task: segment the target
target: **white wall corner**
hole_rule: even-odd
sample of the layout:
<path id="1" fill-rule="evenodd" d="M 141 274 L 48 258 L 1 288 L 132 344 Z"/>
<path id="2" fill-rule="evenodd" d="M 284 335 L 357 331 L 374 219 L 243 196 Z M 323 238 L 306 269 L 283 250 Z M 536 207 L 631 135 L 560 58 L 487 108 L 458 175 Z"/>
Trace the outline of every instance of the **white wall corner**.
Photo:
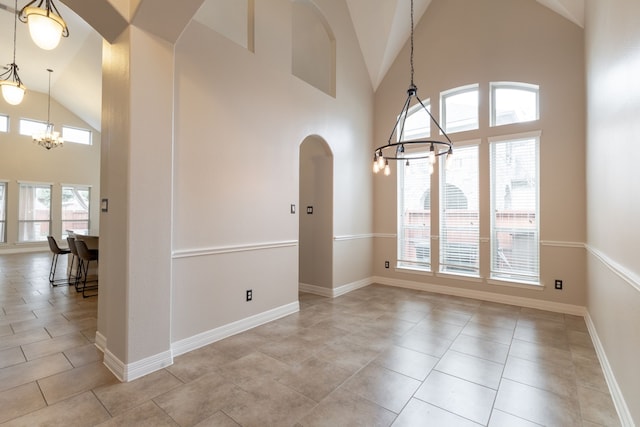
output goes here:
<path id="1" fill-rule="evenodd" d="M 620 389 L 617 382 L 611 366 L 606 355 L 604 348 L 600 340 L 594 323 L 590 315 L 587 310 L 584 317 L 586 324 L 604 374 L 614 405 L 618 413 L 622 426 L 627 427 L 634 427 L 635 425 L 628 406 Z"/>
<path id="2" fill-rule="evenodd" d="M 104 365 L 122 382 L 128 382 L 162 369 L 173 364 L 173 358 L 171 350 L 166 351 L 143 359 L 126 365 L 108 350 L 104 351 Z"/>
<path id="3" fill-rule="evenodd" d="M 95 340 L 95 345 L 101 352 L 105 353 L 105 351 L 107 347 L 107 338 L 102 334 L 98 331 L 96 331 Z"/>

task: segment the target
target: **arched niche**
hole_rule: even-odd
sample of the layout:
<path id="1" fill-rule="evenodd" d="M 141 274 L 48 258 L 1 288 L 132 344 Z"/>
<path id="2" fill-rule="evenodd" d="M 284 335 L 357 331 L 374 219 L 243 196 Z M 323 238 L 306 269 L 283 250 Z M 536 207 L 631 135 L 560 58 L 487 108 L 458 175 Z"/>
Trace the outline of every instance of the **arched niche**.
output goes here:
<path id="1" fill-rule="evenodd" d="M 296 76 L 329 95 L 335 97 L 336 93 L 335 85 L 336 67 L 336 43 L 334 34 L 327 21 L 318 8 L 310 1 L 296 0 L 292 4 L 292 73 Z"/>

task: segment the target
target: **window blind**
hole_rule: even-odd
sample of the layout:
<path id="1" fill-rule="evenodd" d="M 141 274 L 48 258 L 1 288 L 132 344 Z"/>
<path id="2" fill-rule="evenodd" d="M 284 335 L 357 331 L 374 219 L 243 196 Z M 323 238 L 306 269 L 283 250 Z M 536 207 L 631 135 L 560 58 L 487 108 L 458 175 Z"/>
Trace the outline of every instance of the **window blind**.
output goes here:
<path id="1" fill-rule="evenodd" d="M 538 136 L 491 142 L 491 202 L 493 214 L 491 224 L 491 276 L 497 278 L 539 283 L 539 211 L 538 148 L 539 140 Z"/>
<path id="2" fill-rule="evenodd" d="M 456 148 L 450 166 L 445 168 L 445 160 L 441 159 L 440 202 L 440 271 L 449 273 L 479 275 L 479 177 L 478 145 Z"/>
<path id="3" fill-rule="evenodd" d="M 398 222 L 398 266 L 418 269 L 429 270 L 431 265 L 430 259 L 431 255 L 430 239 L 431 229 L 430 176 L 428 159 L 413 159 L 408 166 L 403 162 L 398 162 L 398 211 L 399 215 Z"/>

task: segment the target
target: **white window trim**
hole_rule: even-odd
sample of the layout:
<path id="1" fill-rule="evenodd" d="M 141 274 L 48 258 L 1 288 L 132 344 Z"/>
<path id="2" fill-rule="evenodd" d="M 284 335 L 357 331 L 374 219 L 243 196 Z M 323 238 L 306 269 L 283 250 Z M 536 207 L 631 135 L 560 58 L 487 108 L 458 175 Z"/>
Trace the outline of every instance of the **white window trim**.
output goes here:
<path id="1" fill-rule="evenodd" d="M 461 86 L 444 91 L 440 92 L 440 113 L 439 122 L 443 129 L 449 134 L 464 132 L 477 131 L 480 127 L 480 88 L 479 83 L 474 83 L 467 85 Z M 473 91 L 474 90 L 478 92 L 478 98 L 477 113 L 478 127 L 461 131 L 450 131 L 446 129 L 446 117 L 445 98 L 455 95 L 467 92 Z M 443 132 L 439 131 L 440 135 Z"/>
<path id="2" fill-rule="evenodd" d="M 538 282 L 519 281 L 515 279 L 510 279 L 491 276 L 492 263 L 492 259 L 490 254 L 489 265 L 490 276 L 487 280 L 487 284 L 496 285 L 519 287 L 523 287 L 528 289 L 537 288 L 544 289 L 541 276 L 540 251 L 538 258 Z M 526 132 L 492 137 L 487 138 L 489 144 L 499 142 L 524 140 L 534 138 L 538 138 L 536 162 L 536 175 L 540 180 L 540 139 L 543 132 L 540 130 Z M 540 183 L 538 180 L 538 187 L 536 205 L 537 209 L 536 216 L 536 224 L 538 232 L 538 248 L 540 248 L 541 241 L 540 237 Z M 493 217 L 490 217 L 490 226 L 491 236 L 493 235 L 492 226 Z M 491 204 L 490 209 L 490 215 L 493 215 L 493 207 Z M 491 237 L 489 237 L 489 244 L 492 245 Z M 490 184 L 490 192 L 492 184 Z"/>
<path id="3" fill-rule="evenodd" d="M 490 82 L 489 111 L 490 116 L 489 119 L 490 121 L 489 128 L 506 126 L 518 124 L 535 122 L 540 120 L 540 86 L 532 83 L 512 82 L 501 81 L 499 82 Z M 495 99 L 495 89 L 516 89 L 534 92 L 536 93 L 536 119 L 523 122 L 519 122 L 497 125 L 495 124 L 496 120 Z"/>
<path id="4" fill-rule="evenodd" d="M 480 271 L 482 267 L 482 263 L 479 257 L 478 266 L 478 274 L 459 273 L 444 271 L 440 271 L 441 265 L 439 258 L 438 261 L 438 270 L 436 274 L 437 277 L 448 277 L 455 278 L 459 277 L 463 280 L 467 278 L 472 280 L 477 279 L 481 280 Z M 482 141 L 481 139 L 473 139 L 457 142 L 453 149 L 453 155 L 455 159 L 455 149 L 457 148 L 478 147 L 478 162 L 480 162 L 480 148 Z M 441 199 L 439 203 L 440 212 L 438 212 L 438 233 L 441 233 L 442 229 Z M 440 175 L 438 179 L 438 185 L 441 186 L 443 181 L 442 178 L 442 174 L 444 170 L 444 165 L 440 164 Z M 482 239 L 479 236 L 478 243 L 478 255 L 480 258 Z M 479 227 L 482 221 L 482 213 L 479 205 L 478 207 L 480 220 Z M 480 176 L 478 176 L 478 191 L 480 195 L 481 184 L 480 180 Z M 441 163 L 445 162 L 447 158 L 441 157 Z M 442 187 L 438 189 L 441 198 Z M 478 164 L 478 171 L 480 174 L 480 164 Z M 439 252 L 442 253 L 442 249 L 439 245 Z M 438 234 L 436 239 L 440 239 L 440 234 Z"/>

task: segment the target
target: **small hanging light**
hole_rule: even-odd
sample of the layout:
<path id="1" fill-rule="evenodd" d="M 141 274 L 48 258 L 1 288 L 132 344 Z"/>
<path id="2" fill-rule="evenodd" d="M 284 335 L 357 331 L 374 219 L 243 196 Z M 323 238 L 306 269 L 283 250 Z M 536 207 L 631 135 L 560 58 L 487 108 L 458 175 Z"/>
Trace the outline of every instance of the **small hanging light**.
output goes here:
<path id="1" fill-rule="evenodd" d="M 414 83 L 414 65 L 413 61 L 414 51 L 414 0 L 411 0 L 410 66 L 411 78 L 406 100 L 389 137 L 387 144 L 376 148 L 374 152 L 374 164 L 373 171 L 376 173 L 383 169 L 385 175 L 390 175 L 389 160 L 395 160 L 406 161 L 406 165 L 409 166 L 409 159 L 429 159 L 428 169 L 431 174 L 437 157 L 446 155 L 448 160 L 453 155 L 453 144 L 449 137 L 424 104 L 417 94 L 417 88 Z M 435 139 L 404 140 L 405 133 L 404 129 L 407 118 L 410 116 L 409 111 L 412 106 L 412 100 L 414 106 L 423 110 L 439 130 L 443 138 L 439 140 Z M 396 142 L 392 142 L 393 135 L 397 136 Z M 416 148 L 410 152 L 409 148 Z"/>
<path id="2" fill-rule="evenodd" d="M 39 0 L 32 0 L 20 10 L 19 17 L 21 21 L 28 24 L 30 35 L 35 44 L 42 49 L 47 50 L 55 49 L 59 44 L 61 37 L 69 37 L 69 31 L 67 26 L 61 15 L 52 0 L 40 0 L 36 6 L 31 6 Z"/>
<path id="3" fill-rule="evenodd" d="M 18 14 L 17 9 L 17 0 L 15 0 L 14 17 L 14 25 L 13 62 L 7 65 L 5 73 L 0 74 L 0 84 L 3 97 L 8 104 L 15 105 L 20 104 L 23 100 L 26 88 L 22 83 L 18 73 L 18 67 L 16 63 L 16 34 Z"/>
<path id="4" fill-rule="evenodd" d="M 54 70 L 48 69 L 47 70 L 49 73 L 49 83 L 48 106 L 48 114 L 46 127 L 44 132 L 39 132 L 33 135 L 33 141 L 39 145 L 49 150 L 52 148 L 62 147 L 64 142 L 59 132 L 55 131 L 53 123 L 52 124 L 50 120 L 51 98 L 51 74 Z"/>

